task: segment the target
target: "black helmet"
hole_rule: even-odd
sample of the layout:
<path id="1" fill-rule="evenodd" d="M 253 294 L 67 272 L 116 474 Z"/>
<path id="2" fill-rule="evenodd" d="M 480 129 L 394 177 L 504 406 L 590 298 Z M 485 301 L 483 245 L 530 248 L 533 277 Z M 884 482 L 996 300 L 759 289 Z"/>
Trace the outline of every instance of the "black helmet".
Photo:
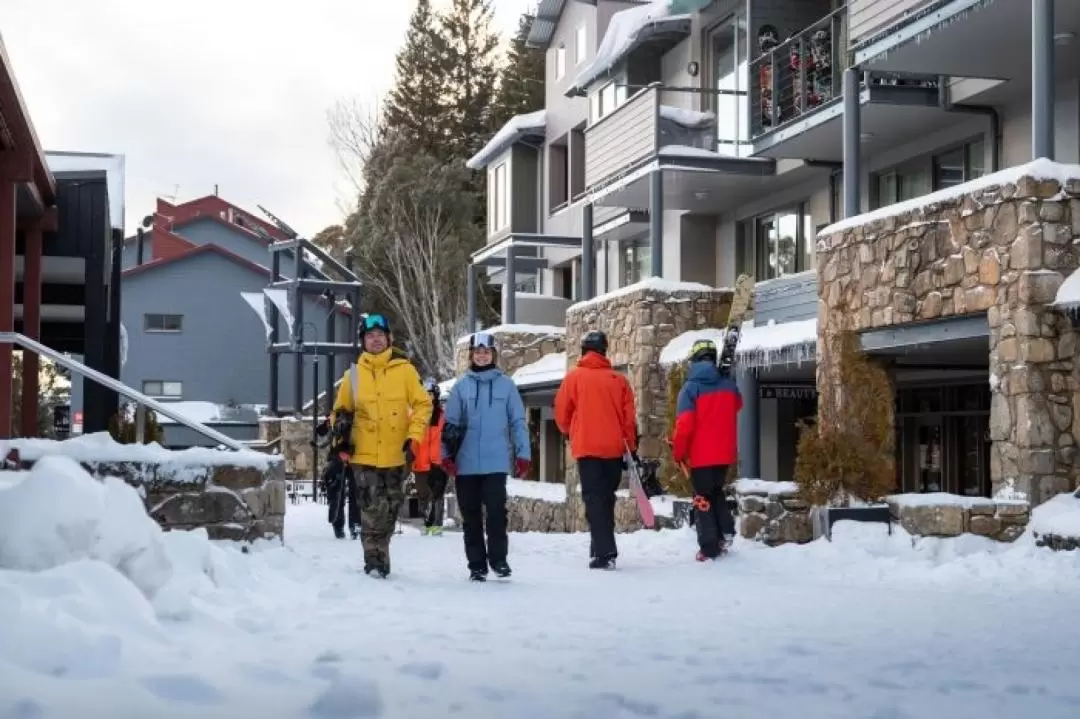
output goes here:
<path id="1" fill-rule="evenodd" d="M 696 341 L 692 347 L 690 357 L 690 362 L 707 361 L 711 361 L 714 365 L 717 361 L 718 357 L 717 345 L 712 340 L 704 339 Z"/>
<path id="2" fill-rule="evenodd" d="M 377 313 L 370 313 L 362 316 L 358 332 L 358 337 L 362 340 L 366 332 L 373 330 L 381 330 L 388 335 L 391 333 L 389 322 L 384 315 Z"/>
<path id="3" fill-rule="evenodd" d="M 582 355 L 589 351 L 595 352 L 601 355 L 606 355 L 608 348 L 608 341 L 605 333 L 598 330 L 592 330 L 585 335 L 581 342 Z"/>

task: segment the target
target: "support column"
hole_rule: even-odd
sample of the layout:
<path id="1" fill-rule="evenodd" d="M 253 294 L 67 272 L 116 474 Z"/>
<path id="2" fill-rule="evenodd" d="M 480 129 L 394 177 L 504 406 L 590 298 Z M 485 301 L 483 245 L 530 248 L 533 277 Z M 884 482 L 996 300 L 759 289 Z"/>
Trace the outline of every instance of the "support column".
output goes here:
<path id="1" fill-rule="evenodd" d="M 505 294 L 505 308 L 503 320 L 503 324 L 516 324 L 516 248 L 512 243 L 507 247 L 506 257 L 504 290 Z"/>
<path id="2" fill-rule="evenodd" d="M 269 358 L 270 363 L 269 372 L 269 388 L 268 403 L 271 416 L 279 416 L 280 405 L 279 396 L 280 383 L 279 379 L 280 355 L 271 350 Z M 279 330 L 280 314 L 275 304 L 271 302 L 268 311 L 268 322 L 270 326 L 268 342 L 271 346 L 279 341 Z M 276 283 L 280 278 L 281 252 L 271 252 L 271 283 Z"/>
<path id="3" fill-rule="evenodd" d="M 1032 0 L 1031 27 L 1032 59 L 1032 159 L 1045 158 L 1053 160 L 1055 155 L 1054 140 L 1054 74 L 1054 0 Z"/>
<path id="4" fill-rule="evenodd" d="M 594 298 L 596 294 L 595 252 L 593 232 L 594 210 L 592 203 L 585 203 L 582 207 L 582 253 L 581 268 L 582 276 L 581 280 L 582 300 L 588 300 Z"/>
<path id="5" fill-rule="evenodd" d="M 663 277 L 663 179 L 662 170 L 658 169 L 650 174 L 650 223 L 651 277 Z"/>
<path id="6" fill-rule="evenodd" d="M 9 180 L 0 179 L 0 332 L 14 332 L 15 264 L 15 184 Z M 9 438 L 13 436 L 13 367 L 12 344 L 0 343 L 0 438 Z"/>
<path id="7" fill-rule="evenodd" d="M 477 324 L 477 316 L 476 295 L 477 291 L 476 282 L 477 267 L 470 262 L 467 267 L 467 332 L 471 333 L 475 331 Z"/>
<path id="8" fill-rule="evenodd" d="M 334 385 L 336 378 L 337 354 L 328 354 L 325 359 L 325 388 L 326 396 L 324 404 L 328 415 L 333 406 L 335 398 Z M 326 343 L 336 343 L 336 325 L 338 318 L 338 313 L 336 296 L 331 294 L 329 298 L 331 309 L 326 324 Z M 320 411 L 317 402 L 312 415 L 317 417 Z M 318 397 L 317 389 L 313 394 Z"/>
<path id="9" fill-rule="evenodd" d="M 294 401 L 293 406 L 295 415 L 301 416 L 304 404 L 304 394 L 303 390 L 304 378 L 304 356 L 300 350 L 303 343 L 303 330 L 304 324 L 303 301 L 304 296 L 300 289 L 299 282 L 303 277 L 303 251 L 302 247 L 295 247 L 294 252 L 294 266 L 293 277 L 295 281 L 289 297 L 292 304 L 293 323 L 290 333 L 290 341 L 293 348 L 294 366 Z"/>
<path id="10" fill-rule="evenodd" d="M 41 340 L 40 327 L 42 243 L 42 228 L 39 221 L 30 226 L 24 233 L 24 248 L 23 311 L 22 334 L 34 340 Z M 35 437 L 39 435 L 37 419 L 39 408 L 39 356 L 35 353 L 24 350 L 22 354 L 23 360 L 21 411 L 21 435 L 25 437 Z"/>
<path id="11" fill-rule="evenodd" d="M 844 69 L 843 76 L 843 179 L 844 219 L 859 215 L 860 201 L 860 146 L 861 130 L 860 81 L 861 71 L 856 67 Z"/>
<path id="12" fill-rule="evenodd" d="M 738 456 L 740 477 L 760 478 L 760 441 L 759 390 L 757 377 L 750 371 L 737 372 L 736 380 L 743 402 L 743 408 L 738 414 Z"/>

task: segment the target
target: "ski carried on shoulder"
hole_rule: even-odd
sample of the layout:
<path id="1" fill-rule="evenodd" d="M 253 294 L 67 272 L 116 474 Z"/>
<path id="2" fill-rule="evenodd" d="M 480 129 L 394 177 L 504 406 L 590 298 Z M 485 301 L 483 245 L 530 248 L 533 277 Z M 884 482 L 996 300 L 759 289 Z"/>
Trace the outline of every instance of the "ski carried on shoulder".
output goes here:
<path id="1" fill-rule="evenodd" d="M 742 274 L 736 280 L 733 292 L 732 301 L 725 330 L 723 343 L 718 360 L 718 368 L 723 375 L 730 375 L 733 368 L 737 346 L 740 338 L 742 325 L 749 311 L 753 295 L 754 281 L 750 275 Z"/>

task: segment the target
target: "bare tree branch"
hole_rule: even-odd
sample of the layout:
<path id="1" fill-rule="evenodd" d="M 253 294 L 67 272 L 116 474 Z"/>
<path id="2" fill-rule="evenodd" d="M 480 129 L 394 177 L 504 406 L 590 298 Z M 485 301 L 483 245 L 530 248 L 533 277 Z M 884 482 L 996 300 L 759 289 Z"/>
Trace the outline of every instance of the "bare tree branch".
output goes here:
<path id="1" fill-rule="evenodd" d="M 364 189 L 364 169 L 379 138 L 379 102 L 365 103 L 354 97 L 338 100 L 326 114 L 329 128 L 329 144 L 333 148 L 339 165 L 347 181 L 355 191 L 353 202 Z"/>

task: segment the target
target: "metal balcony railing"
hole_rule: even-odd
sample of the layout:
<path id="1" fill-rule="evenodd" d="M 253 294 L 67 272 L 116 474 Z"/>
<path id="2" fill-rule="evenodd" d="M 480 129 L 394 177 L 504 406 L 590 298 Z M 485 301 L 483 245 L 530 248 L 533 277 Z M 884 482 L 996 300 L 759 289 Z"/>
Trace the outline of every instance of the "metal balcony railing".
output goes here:
<path id="1" fill-rule="evenodd" d="M 847 6 L 843 6 L 817 21 L 754 60 L 750 64 L 751 102 L 751 135 L 753 139 L 777 129 L 827 104 L 841 94 L 841 73 L 846 65 Z"/>
<path id="2" fill-rule="evenodd" d="M 585 186 L 591 190 L 616 178 L 666 147 L 684 148 L 690 153 L 696 150 L 735 157 L 747 157 L 751 150 L 747 114 L 747 92 L 743 90 L 720 90 L 685 87 L 669 87 L 654 83 L 647 86 L 619 85 L 630 97 L 585 129 Z"/>
<path id="3" fill-rule="evenodd" d="M 19 347 L 47 358 L 75 374 L 93 381 L 133 401 L 136 405 L 136 441 L 141 444 L 145 438 L 145 412 L 148 408 L 163 416 L 167 417 L 199 434 L 232 450 L 239 451 L 247 449 L 242 443 L 188 418 L 170 407 L 167 402 L 159 402 L 125 385 L 119 381 L 21 334 L 3 331 L 0 335 L 0 343 Z"/>

